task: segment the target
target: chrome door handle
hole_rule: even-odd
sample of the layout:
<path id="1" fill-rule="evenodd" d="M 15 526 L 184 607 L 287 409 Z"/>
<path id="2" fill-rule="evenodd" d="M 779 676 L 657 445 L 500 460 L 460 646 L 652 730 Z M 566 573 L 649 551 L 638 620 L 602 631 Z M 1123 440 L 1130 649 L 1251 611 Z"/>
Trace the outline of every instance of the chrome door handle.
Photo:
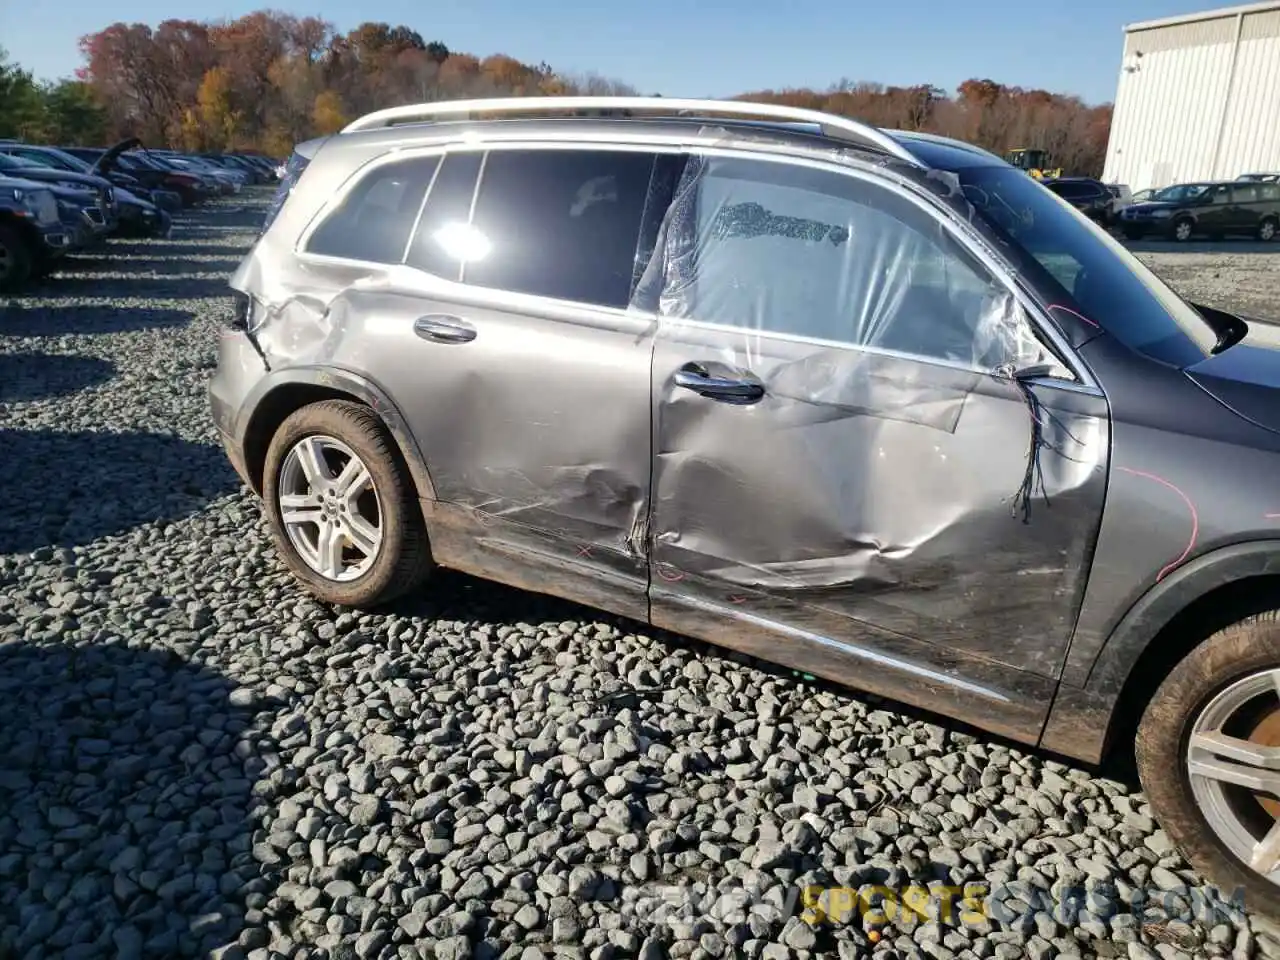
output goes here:
<path id="1" fill-rule="evenodd" d="M 762 383 L 748 377 L 738 378 L 721 377 L 712 375 L 701 365 L 695 362 L 686 364 L 676 371 L 674 378 L 675 386 L 691 390 L 706 398 L 741 404 L 753 403 L 764 397 L 766 391 Z"/>
<path id="2" fill-rule="evenodd" d="M 477 332 L 472 324 L 455 316 L 439 314 L 422 316 L 414 322 L 413 329 L 416 335 L 431 341 L 445 343 L 465 343 L 476 339 Z"/>

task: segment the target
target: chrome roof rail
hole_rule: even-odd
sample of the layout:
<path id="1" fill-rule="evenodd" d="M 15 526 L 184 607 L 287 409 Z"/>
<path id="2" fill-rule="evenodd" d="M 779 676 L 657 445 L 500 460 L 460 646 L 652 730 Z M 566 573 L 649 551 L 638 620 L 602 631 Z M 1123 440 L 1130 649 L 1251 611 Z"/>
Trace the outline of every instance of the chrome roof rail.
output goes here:
<path id="1" fill-rule="evenodd" d="M 669 115 L 701 116 L 706 114 L 749 117 L 819 124 L 825 136 L 845 142 L 871 147 L 918 167 L 927 166 L 903 144 L 879 128 L 851 119 L 822 112 L 782 105 L 720 99 L 700 99 L 616 96 L 582 96 L 540 97 L 536 96 L 439 101 L 393 107 L 371 112 L 351 122 L 341 130 L 343 134 L 392 126 L 397 123 L 431 122 L 446 119 L 467 120 L 474 113 L 511 114 L 584 110 L 652 111 Z"/>

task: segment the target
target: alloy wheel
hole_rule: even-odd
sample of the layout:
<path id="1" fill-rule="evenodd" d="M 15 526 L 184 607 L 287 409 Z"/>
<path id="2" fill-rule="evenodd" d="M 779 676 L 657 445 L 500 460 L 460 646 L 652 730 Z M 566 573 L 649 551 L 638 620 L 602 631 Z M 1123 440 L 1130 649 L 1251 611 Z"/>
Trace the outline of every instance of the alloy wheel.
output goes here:
<path id="1" fill-rule="evenodd" d="M 1217 837 L 1237 858 L 1271 882 L 1280 885 L 1280 668 L 1258 672 L 1235 682 L 1212 698 L 1196 719 L 1187 741 L 1186 758 L 1192 793 L 1199 810 Z"/>
<path id="2" fill-rule="evenodd" d="M 1277 231 L 1277 226 L 1275 222 L 1269 220 L 1262 223 L 1259 232 L 1259 236 L 1262 241 L 1267 242 L 1271 241 L 1275 238 Z"/>
<path id="3" fill-rule="evenodd" d="M 1190 238 L 1192 231 L 1192 224 L 1188 221 L 1182 221 L 1175 225 L 1175 237 L 1179 240 L 1185 241 Z"/>
<path id="4" fill-rule="evenodd" d="M 331 436 L 315 434 L 301 438 L 286 454 L 279 473 L 278 490 L 281 520 L 289 541 L 307 566 L 322 577 L 337 582 L 348 582 L 361 576 L 374 564 L 383 543 L 381 504 L 369 469 L 349 446 Z"/>

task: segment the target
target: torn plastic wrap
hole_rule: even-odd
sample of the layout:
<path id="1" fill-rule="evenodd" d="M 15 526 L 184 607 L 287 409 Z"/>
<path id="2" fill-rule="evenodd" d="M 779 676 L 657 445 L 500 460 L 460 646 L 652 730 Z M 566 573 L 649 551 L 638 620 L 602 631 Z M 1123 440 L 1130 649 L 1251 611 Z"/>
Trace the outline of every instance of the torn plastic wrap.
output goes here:
<path id="1" fill-rule="evenodd" d="M 1036 389 L 1032 403 L 1013 371 L 1042 365 L 1061 370 L 1015 297 L 932 216 L 888 189 L 818 168 L 709 156 L 690 161 L 660 233 L 658 250 L 637 286 L 634 309 L 659 314 L 654 353 L 655 453 L 652 518 L 655 588 L 741 609 L 754 606 L 789 625 L 837 638 L 855 622 L 950 646 L 1019 667 L 1050 672 L 1065 648 L 1100 514 L 1107 443 L 1105 408 L 1095 398 Z M 681 370 L 723 381 L 760 384 L 764 396 L 756 402 L 726 402 L 676 383 Z M 1028 474 L 1036 499 L 1026 516 Z"/>

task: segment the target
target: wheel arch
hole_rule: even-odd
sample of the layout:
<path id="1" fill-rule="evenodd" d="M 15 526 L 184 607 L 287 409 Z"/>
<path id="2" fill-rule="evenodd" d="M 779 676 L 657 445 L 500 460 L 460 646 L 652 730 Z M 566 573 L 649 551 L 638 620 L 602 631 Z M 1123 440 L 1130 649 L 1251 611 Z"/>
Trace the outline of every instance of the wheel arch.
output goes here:
<path id="1" fill-rule="evenodd" d="M 240 432 L 246 470 L 252 489 L 260 495 L 267 451 L 272 438 L 282 422 L 296 410 L 309 404 L 331 399 L 353 401 L 369 407 L 388 429 L 412 478 L 420 500 L 435 500 L 435 491 L 422 454 L 402 414 L 379 385 L 362 375 L 350 371 L 328 367 L 290 367 L 264 378 L 247 400 L 245 406 L 250 412 Z"/>
<path id="2" fill-rule="evenodd" d="M 1198 557 L 1149 589 L 1129 610 L 1112 631 L 1092 665 L 1083 687 L 1060 685 L 1041 738 L 1041 747 L 1088 762 L 1101 762 L 1135 727 L 1147 702 L 1173 667 L 1207 636 L 1245 617 L 1280 607 L 1280 540 L 1259 540 L 1225 546 Z"/>
<path id="3" fill-rule="evenodd" d="M 20 234 L 27 242 L 31 244 L 33 257 L 38 254 L 43 241 L 39 230 L 27 219 L 17 215 L 12 211 L 4 207 L 0 207 L 0 225 L 14 230 Z"/>

